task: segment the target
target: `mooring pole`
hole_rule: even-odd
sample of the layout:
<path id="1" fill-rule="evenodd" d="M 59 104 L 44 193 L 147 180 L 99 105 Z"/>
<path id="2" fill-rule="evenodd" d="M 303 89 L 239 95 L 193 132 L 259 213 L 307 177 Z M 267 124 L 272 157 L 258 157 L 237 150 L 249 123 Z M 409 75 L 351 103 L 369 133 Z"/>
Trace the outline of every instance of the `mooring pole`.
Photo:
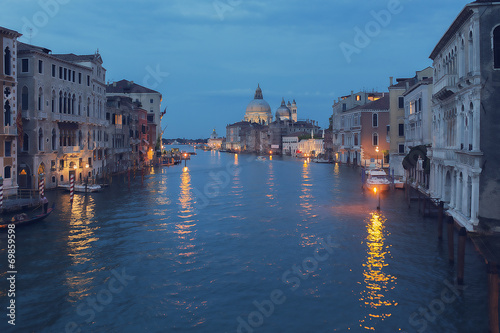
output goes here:
<path id="1" fill-rule="evenodd" d="M 443 239 L 443 224 L 444 206 L 444 202 L 442 201 L 439 202 L 438 213 L 438 239 L 441 240 Z"/>
<path id="2" fill-rule="evenodd" d="M 452 216 L 449 216 L 447 220 L 447 224 L 448 244 L 448 249 L 449 263 L 454 265 L 454 220 Z"/>
<path id="3" fill-rule="evenodd" d="M 495 333 L 499 332 L 499 321 L 498 310 L 499 294 L 498 277 L 498 273 L 497 264 L 494 262 L 488 262 L 488 274 L 489 296 L 488 294 L 489 300 L 489 333 Z"/>
<path id="4" fill-rule="evenodd" d="M 465 227 L 461 227 L 459 233 L 458 248 L 457 257 L 458 263 L 457 278 L 457 282 L 460 286 L 464 284 L 464 280 L 465 258 L 465 254 L 466 242 L 467 232 Z"/>

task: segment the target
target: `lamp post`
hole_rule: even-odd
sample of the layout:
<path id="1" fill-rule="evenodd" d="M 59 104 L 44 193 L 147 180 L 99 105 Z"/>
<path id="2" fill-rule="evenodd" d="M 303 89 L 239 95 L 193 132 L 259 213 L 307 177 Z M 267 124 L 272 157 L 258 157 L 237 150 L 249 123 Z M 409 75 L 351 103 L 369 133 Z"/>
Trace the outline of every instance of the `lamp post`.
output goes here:
<path id="1" fill-rule="evenodd" d="M 380 190 L 376 187 L 374 187 L 374 193 L 377 194 L 378 194 L 378 204 L 377 209 L 379 212 L 381 207 L 380 198 Z"/>
<path id="2" fill-rule="evenodd" d="M 184 153 L 185 167 L 187 166 L 187 153 Z"/>
<path id="3" fill-rule="evenodd" d="M 376 163 L 378 166 L 378 156 L 379 148 L 380 147 L 376 146 L 375 150 L 377 154 L 376 155 Z"/>

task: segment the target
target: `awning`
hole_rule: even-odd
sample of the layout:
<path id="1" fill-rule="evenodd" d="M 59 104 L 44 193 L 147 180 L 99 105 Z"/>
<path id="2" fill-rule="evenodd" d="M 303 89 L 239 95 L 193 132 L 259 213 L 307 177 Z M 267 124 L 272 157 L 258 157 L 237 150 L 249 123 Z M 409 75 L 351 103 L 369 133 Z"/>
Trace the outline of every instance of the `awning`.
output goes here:
<path id="1" fill-rule="evenodd" d="M 145 142 L 143 143 L 147 143 L 145 144 L 149 146 L 149 142 L 147 140 L 143 139 L 141 139 Z"/>

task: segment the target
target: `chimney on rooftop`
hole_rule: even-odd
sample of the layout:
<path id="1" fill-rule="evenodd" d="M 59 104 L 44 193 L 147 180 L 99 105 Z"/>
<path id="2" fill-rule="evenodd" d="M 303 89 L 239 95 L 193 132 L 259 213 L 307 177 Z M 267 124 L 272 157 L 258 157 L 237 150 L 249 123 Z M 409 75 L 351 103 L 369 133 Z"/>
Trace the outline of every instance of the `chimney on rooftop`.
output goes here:
<path id="1" fill-rule="evenodd" d="M 408 79 L 406 82 L 405 80 L 406 86 L 406 90 L 408 90 L 410 85 L 409 83 L 410 83 Z"/>
<path id="2" fill-rule="evenodd" d="M 390 86 L 394 85 L 393 84 L 393 79 L 394 79 L 391 75 L 390 80 Z"/>

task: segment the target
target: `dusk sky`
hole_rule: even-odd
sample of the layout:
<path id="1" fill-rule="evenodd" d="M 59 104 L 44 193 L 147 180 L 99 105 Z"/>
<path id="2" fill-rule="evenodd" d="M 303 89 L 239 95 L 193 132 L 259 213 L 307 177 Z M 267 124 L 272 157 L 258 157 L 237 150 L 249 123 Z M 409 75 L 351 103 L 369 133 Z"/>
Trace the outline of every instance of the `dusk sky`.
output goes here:
<path id="1" fill-rule="evenodd" d="M 24 33 L 20 41 L 30 43 L 31 26 L 31 44 L 46 47 L 56 53 L 92 54 L 99 48 L 107 73 L 107 81 L 130 80 L 163 93 L 162 108 L 167 107 L 167 113 L 163 120 L 163 127 L 168 125 L 163 137 L 207 138 L 214 127 L 224 137 L 226 124 L 241 121 L 259 83 L 266 101 L 270 104 L 274 114 L 282 99 L 297 101 L 299 119 L 316 119 L 322 127 L 327 127 L 333 101 L 352 90 L 387 91 L 390 77 L 412 77 L 416 71 L 432 65 L 428 55 L 457 15 L 469 1 L 461 0 L 420 1 L 402 0 L 338 1 L 258 0 L 147 0 L 143 1 L 3 0 L 1 26 Z M 368 35 L 362 39 L 359 30 Z"/>

